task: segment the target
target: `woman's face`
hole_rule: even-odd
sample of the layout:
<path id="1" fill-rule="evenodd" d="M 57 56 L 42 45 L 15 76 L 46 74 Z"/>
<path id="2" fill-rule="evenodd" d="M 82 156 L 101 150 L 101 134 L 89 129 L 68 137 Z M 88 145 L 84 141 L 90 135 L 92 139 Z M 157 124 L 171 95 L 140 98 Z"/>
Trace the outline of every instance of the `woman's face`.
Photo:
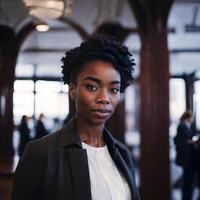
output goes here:
<path id="1" fill-rule="evenodd" d="M 120 100 L 120 83 L 121 79 L 119 73 L 110 62 L 100 61 L 94 61 L 87 64 L 84 68 L 79 74 L 77 78 L 76 84 L 71 83 L 69 89 L 69 93 L 71 98 L 75 101 L 77 116 L 82 121 L 89 124 L 94 125 L 100 125 L 105 123 L 110 117 L 113 113 L 117 106 Z"/>

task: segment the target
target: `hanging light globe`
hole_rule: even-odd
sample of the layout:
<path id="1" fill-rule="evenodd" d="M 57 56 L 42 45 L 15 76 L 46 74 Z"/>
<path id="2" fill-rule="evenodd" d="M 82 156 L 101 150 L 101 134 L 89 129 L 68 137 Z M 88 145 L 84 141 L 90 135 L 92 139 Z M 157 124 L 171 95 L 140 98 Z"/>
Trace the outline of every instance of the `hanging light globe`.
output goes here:
<path id="1" fill-rule="evenodd" d="M 28 9 L 29 10 L 29 14 L 40 19 L 53 19 L 58 18 L 64 15 L 68 15 L 67 16 L 71 15 L 72 1 L 73 0 L 23 0 L 23 1 Z"/>

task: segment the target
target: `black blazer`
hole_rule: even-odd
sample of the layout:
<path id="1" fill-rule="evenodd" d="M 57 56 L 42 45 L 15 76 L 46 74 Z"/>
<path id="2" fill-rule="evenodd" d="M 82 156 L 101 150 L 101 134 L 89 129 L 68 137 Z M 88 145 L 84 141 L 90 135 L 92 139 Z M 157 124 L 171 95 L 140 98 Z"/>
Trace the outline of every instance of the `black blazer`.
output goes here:
<path id="1" fill-rule="evenodd" d="M 82 148 L 81 140 L 77 131 L 76 126 L 75 119 L 72 119 L 69 123 L 60 130 L 55 133 L 31 142 L 27 145 L 24 153 L 17 166 L 14 178 L 12 192 L 11 200 L 91 200 L 91 194 L 89 172 L 87 156 L 86 150 Z M 132 200 L 138 200 L 140 199 L 136 185 L 133 164 L 129 151 L 125 146 L 112 137 L 110 133 L 105 128 L 104 134 L 104 138 L 108 147 L 109 152 L 117 167 L 122 173 L 126 179 L 130 188 Z"/>
<path id="2" fill-rule="evenodd" d="M 176 163 L 181 166 L 184 167 L 190 167 L 192 163 L 193 158 L 194 148 L 193 144 L 189 144 L 187 141 L 193 138 L 191 137 L 195 135 L 194 134 L 191 128 L 187 127 L 187 126 L 184 122 L 180 122 L 177 128 L 177 134 L 174 139 L 174 141 L 176 148 Z"/>

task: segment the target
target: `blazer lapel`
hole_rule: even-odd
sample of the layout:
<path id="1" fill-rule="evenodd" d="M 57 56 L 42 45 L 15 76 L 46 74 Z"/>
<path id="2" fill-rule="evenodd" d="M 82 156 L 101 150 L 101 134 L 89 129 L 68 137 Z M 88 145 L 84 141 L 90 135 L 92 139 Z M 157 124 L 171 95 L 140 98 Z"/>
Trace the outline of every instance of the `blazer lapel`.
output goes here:
<path id="1" fill-rule="evenodd" d="M 76 125 L 75 118 L 72 118 L 68 124 L 61 130 L 61 138 L 60 142 L 62 154 L 60 160 L 62 160 L 62 162 L 60 166 L 62 167 L 61 172 L 65 175 L 61 181 L 71 185 L 70 186 L 71 191 L 69 192 L 72 196 L 68 197 L 64 197 L 68 194 L 67 193 L 66 189 L 62 187 L 63 183 L 61 186 L 62 190 L 60 193 L 64 196 L 60 199 L 81 200 L 85 199 L 87 200 L 91 200 L 91 195 L 90 180 L 88 163 L 87 154 L 85 149 L 82 149 L 82 145 L 80 137 L 78 133 Z M 67 177 L 66 171 L 70 172 Z M 69 177 L 70 174 L 71 178 L 71 180 Z"/>
<path id="2" fill-rule="evenodd" d="M 91 200 L 91 191 L 89 175 L 89 170 L 87 156 L 86 150 L 82 149 L 69 149 L 69 153 L 71 166 L 72 174 L 73 196 L 73 200 L 82 200 L 84 199 Z"/>
<path id="3" fill-rule="evenodd" d="M 134 169 L 129 169 L 120 152 L 119 151 L 117 143 L 118 143 L 117 140 L 114 139 L 107 129 L 105 129 L 104 132 L 104 139 L 105 139 L 108 146 L 109 151 L 111 156 L 117 167 L 122 173 L 127 181 L 128 185 L 129 185 L 132 197 L 132 200 L 139 200 L 139 195 L 137 190 L 136 185 L 134 178 L 131 173 L 131 172 L 129 171 Z"/>
<path id="4" fill-rule="evenodd" d="M 73 192 L 72 180 L 71 167 L 69 164 L 70 162 L 68 149 L 66 148 L 61 148 L 59 160 L 58 169 L 58 179 L 57 190 L 59 191 L 58 193 L 58 197 L 55 199 L 65 200 L 69 199 L 73 199 Z"/>

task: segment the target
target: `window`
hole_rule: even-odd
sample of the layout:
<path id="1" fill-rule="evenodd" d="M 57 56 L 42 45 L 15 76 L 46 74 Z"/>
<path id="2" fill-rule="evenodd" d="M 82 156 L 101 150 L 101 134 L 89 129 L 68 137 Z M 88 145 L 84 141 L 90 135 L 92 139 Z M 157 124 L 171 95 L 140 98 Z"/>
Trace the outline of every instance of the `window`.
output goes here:
<path id="1" fill-rule="evenodd" d="M 33 116 L 34 112 L 34 82 L 31 80 L 16 80 L 14 83 L 14 93 L 13 97 L 14 111 L 14 120 L 15 124 L 18 124 L 20 121 L 22 115 Z"/>
<path id="2" fill-rule="evenodd" d="M 169 135 L 170 153 L 170 160 L 174 160 L 176 155 L 176 153 L 173 139 L 175 136 L 177 132 L 177 127 L 181 116 L 186 109 L 185 87 L 185 83 L 183 79 L 179 78 L 171 78 L 169 83 L 170 95 L 170 99 L 169 103 L 170 103 L 169 107 L 170 111 L 170 120 Z"/>
<path id="3" fill-rule="evenodd" d="M 63 84 L 63 83 L 56 81 L 37 81 L 36 84 L 36 105 L 35 110 L 36 116 L 39 116 L 40 113 L 44 113 L 47 116 L 51 118 L 55 118 L 56 117 L 64 119 L 69 111 L 68 107 L 69 101 L 68 103 L 67 89 L 67 85 L 66 87 L 66 91 L 64 91 Z"/>
<path id="4" fill-rule="evenodd" d="M 183 79 L 179 78 L 171 78 L 170 81 L 170 134 L 173 138 L 175 136 L 176 132 L 176 128 L 179 121 L 179 119 L 183 113 L 186 109 L 185 91 L 185 83 Z"/>
<path id="5" fill-rule="evenodd" d="M 33 80 L 16 80 L 14 84 L 14 100 L 13 98 L 14 106 L 14 122 L 16 125 L 19 124 L 22 115 L 26 115 L 30 117 L 38 117 L 42 112 L 46 118 L 46 125 L 49 130 L 54 130 L 54 125 L 55 119 L 59 119 L 61 122 L 65 119 L 69 111 L 68 92 L 68 87 L 63 85 L 63 83 L 58 81 L 49 81 L 39 80 L 35 82 L 35 84 Z"/>
<path id="6" fill-rule="evenodd" d="M 200 79 L 198 82 L 197 80 L 194 84 L 194 95 L 195 93 L 194 98 L 194 108 L 196 116 L 196 126 L 197 130 L 200 130 L 200 102 L 199 104 L 200 100 Z"/>

